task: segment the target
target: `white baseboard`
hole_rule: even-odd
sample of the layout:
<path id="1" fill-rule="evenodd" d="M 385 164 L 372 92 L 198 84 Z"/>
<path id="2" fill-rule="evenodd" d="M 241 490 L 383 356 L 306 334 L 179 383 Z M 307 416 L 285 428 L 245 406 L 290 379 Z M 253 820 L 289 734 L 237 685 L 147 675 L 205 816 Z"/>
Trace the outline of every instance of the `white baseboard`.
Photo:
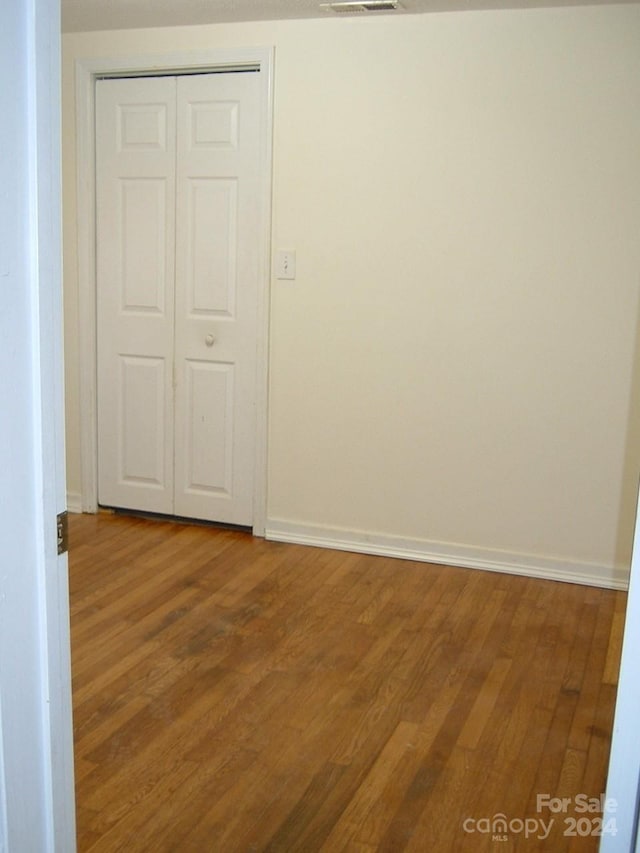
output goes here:
<path id="1" fill-rule="evenodd" d="M 280 519 L 267 519 L 265 537 L 270 540 L 425 562 L 520 575 L 538 578 L 622 590 L 628 589 L 628 571 L 618 567 L 511 552 L 477 548 L 462 545 L 419 539 L 414 539 L 313 525 L 305 525 Z"/>
<path id="2" fill-rule="evenodd" d="M 72 513 L 77 513 L 79 514 L 83 512 L 82 503 L 82 496 L 80 493 L 72 492 L 67 492 L 67 510 Z"/>

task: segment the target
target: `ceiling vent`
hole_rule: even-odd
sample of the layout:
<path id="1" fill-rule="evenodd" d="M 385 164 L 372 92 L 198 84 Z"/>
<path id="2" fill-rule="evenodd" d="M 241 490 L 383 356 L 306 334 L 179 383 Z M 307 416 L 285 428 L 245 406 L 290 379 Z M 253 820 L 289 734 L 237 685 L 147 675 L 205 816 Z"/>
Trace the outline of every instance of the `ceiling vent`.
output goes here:
<path id="1" fill-rule="evenodd" d="M 386 11 L 394 11 L 401 8 L 399 0 L 335 0 L 335 2 L 330 2 L 320 3 L 320 8 L 327 12 L 348 13 Z"/>

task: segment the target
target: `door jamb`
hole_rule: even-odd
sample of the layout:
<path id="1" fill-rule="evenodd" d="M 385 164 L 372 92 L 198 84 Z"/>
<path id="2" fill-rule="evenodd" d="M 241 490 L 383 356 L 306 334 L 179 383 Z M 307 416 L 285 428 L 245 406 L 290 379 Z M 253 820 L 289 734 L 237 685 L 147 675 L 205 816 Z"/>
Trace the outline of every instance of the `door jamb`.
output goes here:
<path id="1" fill-rule="evenodd" d="M 261 80 L 261 165 L 262 183 L 257 332 L 256 350 L 257 354 L 253 535 L 264 536 L 266 519 L 267 475 L 268 352 L 270 262 L 273 99 L 273 70 L 274 48 L 214 49 L 204 51 L 76 60 L 76 125 L 77 231 L 79 298 L 79 363 L 81 483 L 83 512 L 96 513 L 98 508 L 97 369 L 95 153 L 95 82 L 98 77 L 163 73 L 230 70 L 254 66 L 259 68 Z"/>

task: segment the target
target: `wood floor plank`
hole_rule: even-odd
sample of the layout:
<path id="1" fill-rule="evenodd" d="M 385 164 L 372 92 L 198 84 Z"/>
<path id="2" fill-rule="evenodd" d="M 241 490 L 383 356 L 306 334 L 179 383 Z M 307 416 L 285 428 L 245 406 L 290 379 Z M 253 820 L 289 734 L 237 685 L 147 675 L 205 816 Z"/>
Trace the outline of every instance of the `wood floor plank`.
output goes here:
<path id="1" fill-rule="evenodd" d="M 79 853 L 256 853 L 333 853 L 495 851 L 491 834 L 465 830 L 465 822 L 502 814 L 511 819 L 535 818 L 538 793 L 554 796 L 599 795 L 605 783 L 626 599 L 623 593 L 520 577 L 269 542 L 235 530 L 103 513 L 96 516 L 71 516 L 70 576 Z M 564 837 L 560 823 L 546 842 L 510 832 L 498 849 L 596 852 L 595 840 Z"/>
<path id="2" fill-rule="evenodd" d="M 625 598 L 621 596 L 614 600 L 614 609 L 611 620 L 611 625 L 603 676 L 603 682 L 612 685 L 617 685 L 622 647 L 625 619 Z"/>
<path id="3" fill-rule="evenodd" d="M 495 706 L 505 680 L 512 666 L 512 660 L 507 658 L 497 658 L 491 668 L 478 694 L 457 742 L 458 747 L 469 749 L 476 748 Z"/>
<path id="4" fill-rule="evenodd" d="M 357 791 L 335 825 L 330 836 L 325 843 L 325 846 L 337 845 L 346 839 L 351 839 L 367 825 L 373 812 L 377 809 L 384 806 L 383 795 L 391 780 L 395 780 L 398 773 L 398 766 L 405 758 L 407 751 L 415 749 L 415 742 L 419 729 L 418 724 L 400 721 L 383 747 Z"/>

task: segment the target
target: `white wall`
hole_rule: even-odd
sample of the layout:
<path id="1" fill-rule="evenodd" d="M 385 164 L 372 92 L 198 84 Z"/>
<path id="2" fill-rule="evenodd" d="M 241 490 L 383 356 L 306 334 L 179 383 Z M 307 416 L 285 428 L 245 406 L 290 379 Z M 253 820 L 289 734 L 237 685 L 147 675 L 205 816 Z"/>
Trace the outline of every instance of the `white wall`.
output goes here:
<path id="1" fill-rule="evenodd" d="M 273 246 L 297 249 L 297 282 L 272 281 L 268 530 L 276 536 L 613 584 L 623 583 L 628 570 L 640 456 L 640 409 L 633 389 L 640 267 L 640 6 L 617 6 L 286 22 L 68 35 L 64 38 L 65 208 L 65 279 L 68 411 L 68 480 L 72 495 L 80 491 L 73 69 L 75 58 L 236 46 L 276 45 Z"/>

